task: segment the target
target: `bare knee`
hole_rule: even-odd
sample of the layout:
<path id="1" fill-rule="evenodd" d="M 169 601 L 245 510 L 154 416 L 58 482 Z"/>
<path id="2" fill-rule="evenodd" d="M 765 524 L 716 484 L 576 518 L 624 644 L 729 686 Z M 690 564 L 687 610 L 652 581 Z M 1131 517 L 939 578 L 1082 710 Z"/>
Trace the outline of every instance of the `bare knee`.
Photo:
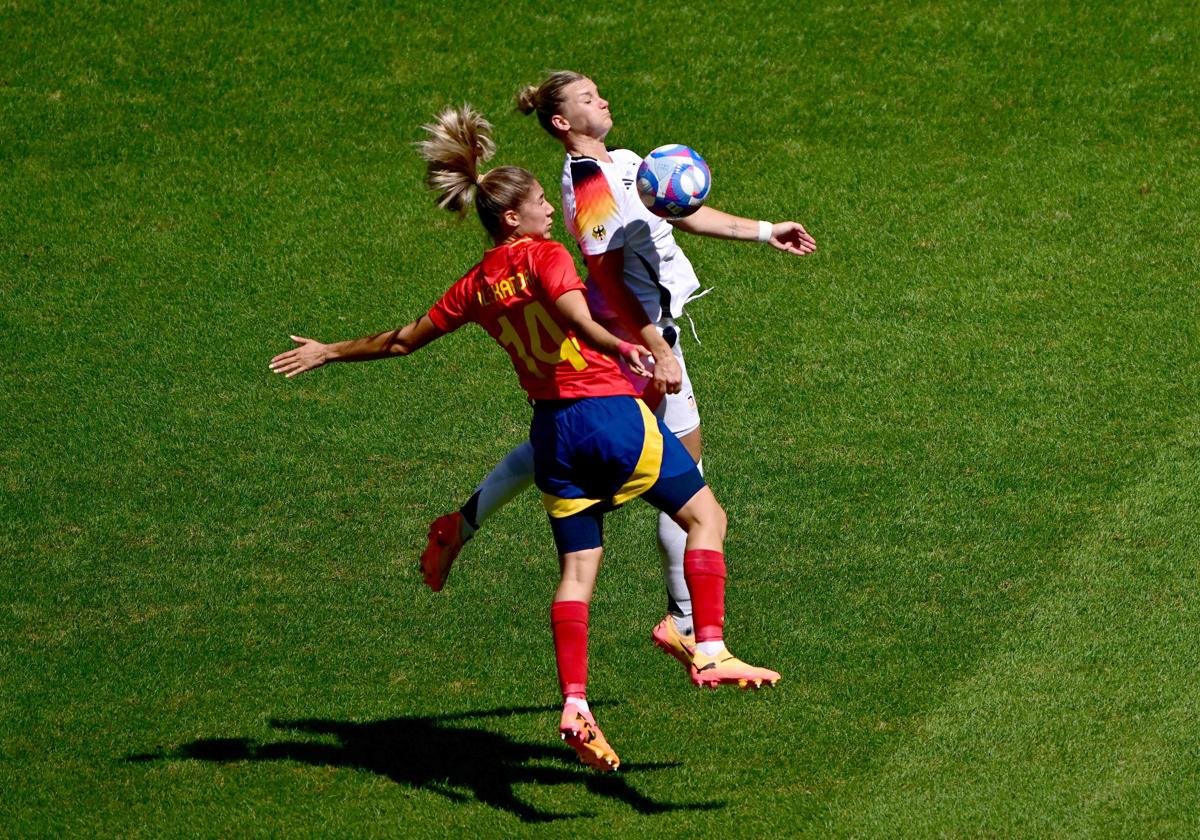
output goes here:
<path id="1" fill-rule="evenodd" d="M 555 600 L 577 600 L 590 603 L 603 553 L 603 548 L 593 548 L 560 555 L 560 566 L 561 572 L 560 581 L 555 594 Z"/>
<path id="2" fill-rule="evenodd" d="M 721 541 L 724 542 L 727 532 L 727 515 L 724 509 L 714 497 L 712 501 L 712 510 L 709 515 L 711 518 L 711 526 L 719 536 Z"/>
<path id="3" fill-rule="evenodd" d="M 727 517 L 723 508 L 716 499 L 709 487 L 705 486 L 692 497 L 675 515 L 675 519 L 682 528 L 690 533 L 696 530 L 702 530 L 710 538 L 715 538 L 723 542 L 726 536 L 727 524 Z"/>

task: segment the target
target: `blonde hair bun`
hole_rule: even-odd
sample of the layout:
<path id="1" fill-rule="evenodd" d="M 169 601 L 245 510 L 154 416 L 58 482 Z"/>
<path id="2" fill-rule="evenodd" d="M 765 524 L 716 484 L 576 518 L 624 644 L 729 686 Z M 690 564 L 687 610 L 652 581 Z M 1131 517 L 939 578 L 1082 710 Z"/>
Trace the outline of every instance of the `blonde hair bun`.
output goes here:
<path id="1" fill-rule="evenodd" d="M 538 88 L 533 85 L 528 85 L 517 93 L 517 110 L 524 115 L 529 115 L 537 108 L 536 99 L 537 101 Z"/>

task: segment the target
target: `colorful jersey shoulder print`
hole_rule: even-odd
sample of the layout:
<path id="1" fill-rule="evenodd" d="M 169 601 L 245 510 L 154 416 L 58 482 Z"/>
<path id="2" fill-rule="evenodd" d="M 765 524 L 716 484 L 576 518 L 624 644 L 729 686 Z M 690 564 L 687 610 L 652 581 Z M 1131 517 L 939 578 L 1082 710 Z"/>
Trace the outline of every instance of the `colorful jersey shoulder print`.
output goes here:
<path id="1" fill-rule="evenodd" d="M 572 158 L 568 156 L 563 177 L 563 198 L 564 216 L 569 231 L 585 255 L 596 255 L 624 246 L 624 224 L 630 209 L 625 206 L 627 195 L 619 182 L 612 183 L 612 166 L 590 157 Z"/>
<path id="2" fill-rule="evenodd" d="M 526 237 L 490 249 L 476 266 L 459 279 L 429 311 L 429 317 L 438 328 L 448 333 L 469 322 L 477 323 L 507 351 L 522 387 L 534 400 L 577 398 L 589 396 L 632 395 L 634 391 L 614 360 L 577 339 L 554 303 L 565 292 L 584 289 L 569 253 L 559 243 Z"/>
<path id="3" fill-rule="evenodd" d="M 634 179 L 642 158 L 628 149 L 609 150 L 610 162 L 588 157 L 566 157 L 562 178 L 563 213 L 569 230 L 585 256 L 597 255 L 619 248 L 623 248 L 623 274 L 626 285 L 638 297 L 650 321 L 657 322 L 665 317 L 679 317 L 689 296 L 699 288 L 699 282 L 689 261 L 675 241 L 673 227 L 666 221 L 650 213 L 637 194 Z M 589 304 L 597 318 L 610 320 L 614 313 L 598 290 L 589 282 Z"/>

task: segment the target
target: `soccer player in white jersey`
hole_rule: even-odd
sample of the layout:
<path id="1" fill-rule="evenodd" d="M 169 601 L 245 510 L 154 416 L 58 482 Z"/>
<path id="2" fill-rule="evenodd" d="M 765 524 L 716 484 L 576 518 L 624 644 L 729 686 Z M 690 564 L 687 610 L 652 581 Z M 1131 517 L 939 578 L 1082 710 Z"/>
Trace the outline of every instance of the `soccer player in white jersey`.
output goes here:
<path id="1" fill-rule="evenodd" d="M 644 399 L 701 465 L 700 421 L 692 385 L 684 363 L 677 320 L 700 285 L 692 266 L 674 238 L 675 229 L 716 238 L 766 242 L 782 252 L 801 256 L 815 251 L 815 242 L 801 224 L 790 220 L 772 223 L 733 216 L 707 206 L 684 218 L 665 220 L 648 212 L 633 186 L 641 155 L 626 149 L 608 149 L 603 142 L 614 124 L 608 105 L 590 78 L 567 70 L 551 74 L 541 85 L 528 87 L 518 95 L 518 107 L 524 114 L 536 113 L 543 128 L 563 145 L 566 154 L 562 178 L 563 213 L 568 227 L 585 257 L 588 270 L 587 299 L 595 319 L 619 336 L 641 342 L 653 352 L 655 363 L 653 381 L 627 374 L 643 390 Z M 492 513 L 532 483 L 534 461 L 528 441 L 510 451 L 478 487 L 463 508 L 434 520 L 421 564 L 426 583 L 438 592 L 462 546 Z M 655 644 L 691 669 L 694 646 L 691 600 L 683 572 L 685 533 L 669 516 L 659 515 L 657 533 L 668 594 L 668 615 L 651 632 Z"/>

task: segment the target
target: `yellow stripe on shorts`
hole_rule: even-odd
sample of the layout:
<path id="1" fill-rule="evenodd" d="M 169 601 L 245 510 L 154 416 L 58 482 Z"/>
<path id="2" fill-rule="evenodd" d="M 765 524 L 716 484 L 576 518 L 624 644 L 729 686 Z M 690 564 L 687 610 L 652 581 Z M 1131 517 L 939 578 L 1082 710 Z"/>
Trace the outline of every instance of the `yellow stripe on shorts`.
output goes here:
<path id="1" fill-rule="evenodd" d="M 642 400 L 636 399 L 645 425 L 645 432 L 642 451 L 634 471 L 626 482 L 614 496 L 614 503 L 620 505 L 640 495 L 650 489 L 657 481 L 661 470 L 664 442 L 655 417 Z"/>
<path id="2" fill-rule="evenodd" d="M 565 518 L 581 512 L 601 501 L 597 499 L 583 498 L 562 498 L 544 492 L 542 498 L 545 509 L 552 518 Z"/>
<path id="3" fill-rule="evenodd" d="M 645 426 L 642 452 L 632 473 L 613 498 L 614 505 L 620 505 L 644 493 L 657 482 L 661 470 L 664 442 L 655 417 L 642 400 L 636 399 Z M 552 518 L 565 518 L 581 512 L 596 504 L 602 500 L 587 498 L 562 498 L 543 492 L 542 499 L 545 510 Z"/>

